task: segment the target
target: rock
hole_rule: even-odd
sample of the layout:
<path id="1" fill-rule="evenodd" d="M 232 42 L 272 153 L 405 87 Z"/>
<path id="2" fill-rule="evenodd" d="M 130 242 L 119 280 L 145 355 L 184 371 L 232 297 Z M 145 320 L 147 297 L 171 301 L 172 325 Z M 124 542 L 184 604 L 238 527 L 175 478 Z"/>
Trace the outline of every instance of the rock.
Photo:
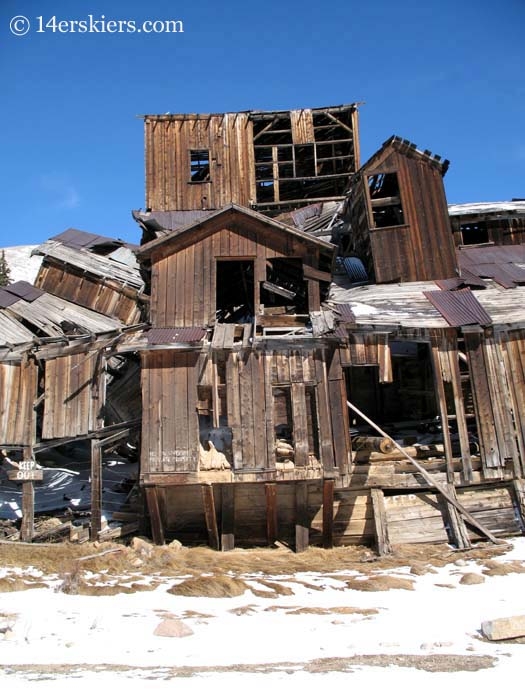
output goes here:
<path id="1" fill-rule="evenodd" d="M 177 551 L 181 550 L 183 547 L 182 543 L 181 542 L 177 540 L 172 540 L 168 545 L 169 548 L 174 550 Z"/>
<path id="2" fill-rule="evenodd" d="M 193 635 L 194 633 L 190 627 L 180 620 L 170 618 L 162 620 L 154 631 L 154 635 L 158 636 L 179 638 Z"/>
<path id="3" fill-rule="evenodd" d="M 143 560 L 137 557 L 133 559 L 130 561 L 131 565 L 138 568 L 142 566 L 143 566 L 144 563 Z"/>
<path id="4" fill-rule="evenodd" d="M 472 585 L 484 583 L 485 579 L 483 575 L 471 572 L 465 574 L 460 578 L 459 583 L 463 585 Z"/>
<path id="5" fill-rule="evenodd" d="M 520 615 L 503 618 L 500 618 L 489 621 L 482 622 L 481 627 L 483 635 L 488 639 L 492 641 L 525 637 L 525 615 Z"/>
<path id="6" fill-rule="evenodd" d="M 138 537 L 134 537 L 131 542 L 131 546 L 140 556 L 148 558 L 152 556 L 154 549 L 154 545 L 146 540 Z"/>

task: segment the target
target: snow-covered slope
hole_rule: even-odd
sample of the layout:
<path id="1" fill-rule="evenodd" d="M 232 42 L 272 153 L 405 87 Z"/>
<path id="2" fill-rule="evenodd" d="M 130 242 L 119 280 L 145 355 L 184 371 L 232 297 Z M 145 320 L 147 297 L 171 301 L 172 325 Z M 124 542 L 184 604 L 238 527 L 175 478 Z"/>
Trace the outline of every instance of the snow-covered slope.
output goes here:
<path id="1" fill-rule="evenodd" d="M 29 245 L 6 247 L 0 249 L 5 251 L 6 258 L 10 271 L 11 280 L 14 282 L 23 280 L 32 283 L 34 282 L 42 260 L 42 256 L 36 255 L 31 257 L 31 252 L 38 246 L 36 245 Z"/>

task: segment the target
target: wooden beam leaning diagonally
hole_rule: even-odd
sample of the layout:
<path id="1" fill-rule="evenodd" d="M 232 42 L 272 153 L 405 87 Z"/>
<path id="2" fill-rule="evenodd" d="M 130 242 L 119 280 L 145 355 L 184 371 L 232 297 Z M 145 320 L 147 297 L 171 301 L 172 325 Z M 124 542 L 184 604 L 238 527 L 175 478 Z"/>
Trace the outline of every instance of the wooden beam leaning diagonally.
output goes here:
<path id="1" fill-rule="evenodd" d="M 209 545 L 212 549 L 219 550 L 220 547 L 218 526 L 215 507 L 215 502 L 212 484 L 205 483 L 201 485 L 204 512 L 208 536 Z"/>
<path id="2" fill-rule="evenodd" d="M 357 407 L 347 400 L 347 404 L 349 408 L 366 421 L 372 427 L 385 437 L 391 440 L 396 448 L 413 464 L 429 485 L 436 489 L 463 517 L 466 521 L 475 528 L 494 544 L 500 544 L 502 541 L 498 539 L 475 518 L 468 512 L 468 510 L 433 478 L 430 473 L 405 451 L 403 447 L 384 431 L 367 416 L 358 409 Z"/>

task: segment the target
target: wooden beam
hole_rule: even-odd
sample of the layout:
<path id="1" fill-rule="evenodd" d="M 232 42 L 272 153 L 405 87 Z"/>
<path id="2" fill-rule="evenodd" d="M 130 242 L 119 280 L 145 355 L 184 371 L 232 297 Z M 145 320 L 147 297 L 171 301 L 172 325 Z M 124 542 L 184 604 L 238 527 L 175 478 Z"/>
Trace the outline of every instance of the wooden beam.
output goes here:
<path id="1" fill-rule="evenodd" d="M 266 510 L 266 529 L 268 545 L 273 545 L 278 538 L 278 526 L 276 488 L 276 484 L 269 482 L 265 484 Z"/>
<path id="2" fill-rule="evenodd" d="M 235 504 L 235 488 L 233 484 L 221 484 L 221 551 L 229 551 L 234 549 Z"/>
<path id="3" fill-rule="evenodd" d="M 471 544 L 467 529 L 463 520 L 459 515 L 455 507 L 453 507 L 449 501 L 445 500 L 444 502 L 445 512 L 455 546 L 459 549 L 471 549 Z M 454 499 L 458 498 L 453 484 L 444 484 L 443 487 Z"/>
<path id="4" fill-rule="evenodd" d="M 386 514 L 386 510 L 383 490 L 378 488 L 371 488 L 371 495 L 373 509 L 376 543 L 378 554 L 382 556 L 390 554 L 392 551 L 389 539 Z"/>
<path id="5" fill-rule="evenodd" d="M 217 520 L 215 508 L 215 502 L 212 484 L 202 484 L 201 489 L 206 525 L 208 533 L 208 539 L 209 545 L 212 549 L 219 550 L 219 536 Z"/>
<path id="6" fill-rule="evenodd" d="M 102 528 L 102 449 L 99 440 L 91 440 L 91 533 L 90 537 L 91 541 L 96 541 Z"/>
<path id="7" fill-rule="evenodd" d="M 22 542 L 31 542 L 34 534 L 34 482 L 32 480 L 22 483 L 22 521 L 21 525 L 20 538 Z M 31 447 L 24 447 L 23 454 L 24 461 L 31 461 L 33 456 Z"/>
<path id="8" fill-rule="evenodd" d="M 347 400 L 347 404 L 351 410 L 361 417 L 378 432 L 385 437 L 391 440 L 396 448 L 402 452 L 409 461 L 413 464 L 429 485 L 436 489 L 452 505 L 459 511 L 466 521 L 484 535 L 488 539 L 495 544 L 500 544 L 503 542 L 498 539 L 475 518 L 454 498 L 431 476 L 429 472 L 407 453 L 405 449 L 355 406 L 351 402 Z"/>
<path id="9" fill-rule="evenodd" d="M 438 346 L 432 345 L 431 349 L 432 365 L 434 374 L 435 386 L 437 390 L 439 405 L 443 439 L 447 466 L 447 479 L 449 483 L 453 483 L 454 479 L 453 460 L 452 447 L 450 433 L 448 422 L 448 415 L 445 390 L 442 373 L 442 369 L 439 350 Z"/>
<path id="10" fill-rule="evenodd" d="M 334 479 L 323 479 L 323 498 L 322 509 L 323 525 L 322 536 L 323 546 L 325 549 L 329 549 L 333 547 L 333 537 L 334 493 Z"/>
<path id="11" fill-rule="evenodd" d="M 307 482 L 303 481 L 295 483 L 295 518 L 296 522 L 295 529 L 295 551 L 299 553 L 306 550 L 309 545 L 309 534 Z"/>
<path id="12" fill-rule="evenodd" d="M 164 532 L 159 504 L 157 489 L 155 486 L 147 486 L 145 490 L 147 505 L 150 518 L 152 538 L 154 543 L 157 545 L 165 545 L 165 539 Z"/>

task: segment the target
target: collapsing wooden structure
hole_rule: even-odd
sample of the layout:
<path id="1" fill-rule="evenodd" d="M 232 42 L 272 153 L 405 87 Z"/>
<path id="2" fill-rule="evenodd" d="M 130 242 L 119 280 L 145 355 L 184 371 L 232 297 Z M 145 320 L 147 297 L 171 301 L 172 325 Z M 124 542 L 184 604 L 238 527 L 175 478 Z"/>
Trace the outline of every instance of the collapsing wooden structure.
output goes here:
<path id="1" fill-rule="evenodd" d="M 44 261 L 31 295 L 58 295 L 90 318 L 36 333 L 24 304 L 25 327 L 16 343 L 1 349 L 7 368 L 2 389 L 1 446 L 23 446 L 27 455 L 46 442 L 73 438 L 94 440 L 94 476 L 103 446 L 122 438 L 132 426 L 140 446 L 140 477 L 152 536 L 158 544 L 174 537 L 184 542 L 207 542 L 217 548 L 287 542 L 299 551 L 309 545 L 376 544 L 382 553 L 402 542 L 450 542 L 464 548 L 474 539 L 524 532 L 525 429 L 525 334 L 524 293 L 525 246 L 517 239 L 501 247 L 499 238 L 470 246 L 453 234 L 443 184 L 448 162 L 398 137 L 392 137 L 360 168 L 356 105 L 284 112 L 145 116 L 147 210 L 132 212 L 142 231 L 142 245 L 135 251 L 115 240 L 70 230 L 39 247 Z M 17 316 L 14 301 L 1 314 L 7 329 Z M 21 412 L 17 430 L 31 430 L 31 435 L 9 433 L 15 411 Z"/>

